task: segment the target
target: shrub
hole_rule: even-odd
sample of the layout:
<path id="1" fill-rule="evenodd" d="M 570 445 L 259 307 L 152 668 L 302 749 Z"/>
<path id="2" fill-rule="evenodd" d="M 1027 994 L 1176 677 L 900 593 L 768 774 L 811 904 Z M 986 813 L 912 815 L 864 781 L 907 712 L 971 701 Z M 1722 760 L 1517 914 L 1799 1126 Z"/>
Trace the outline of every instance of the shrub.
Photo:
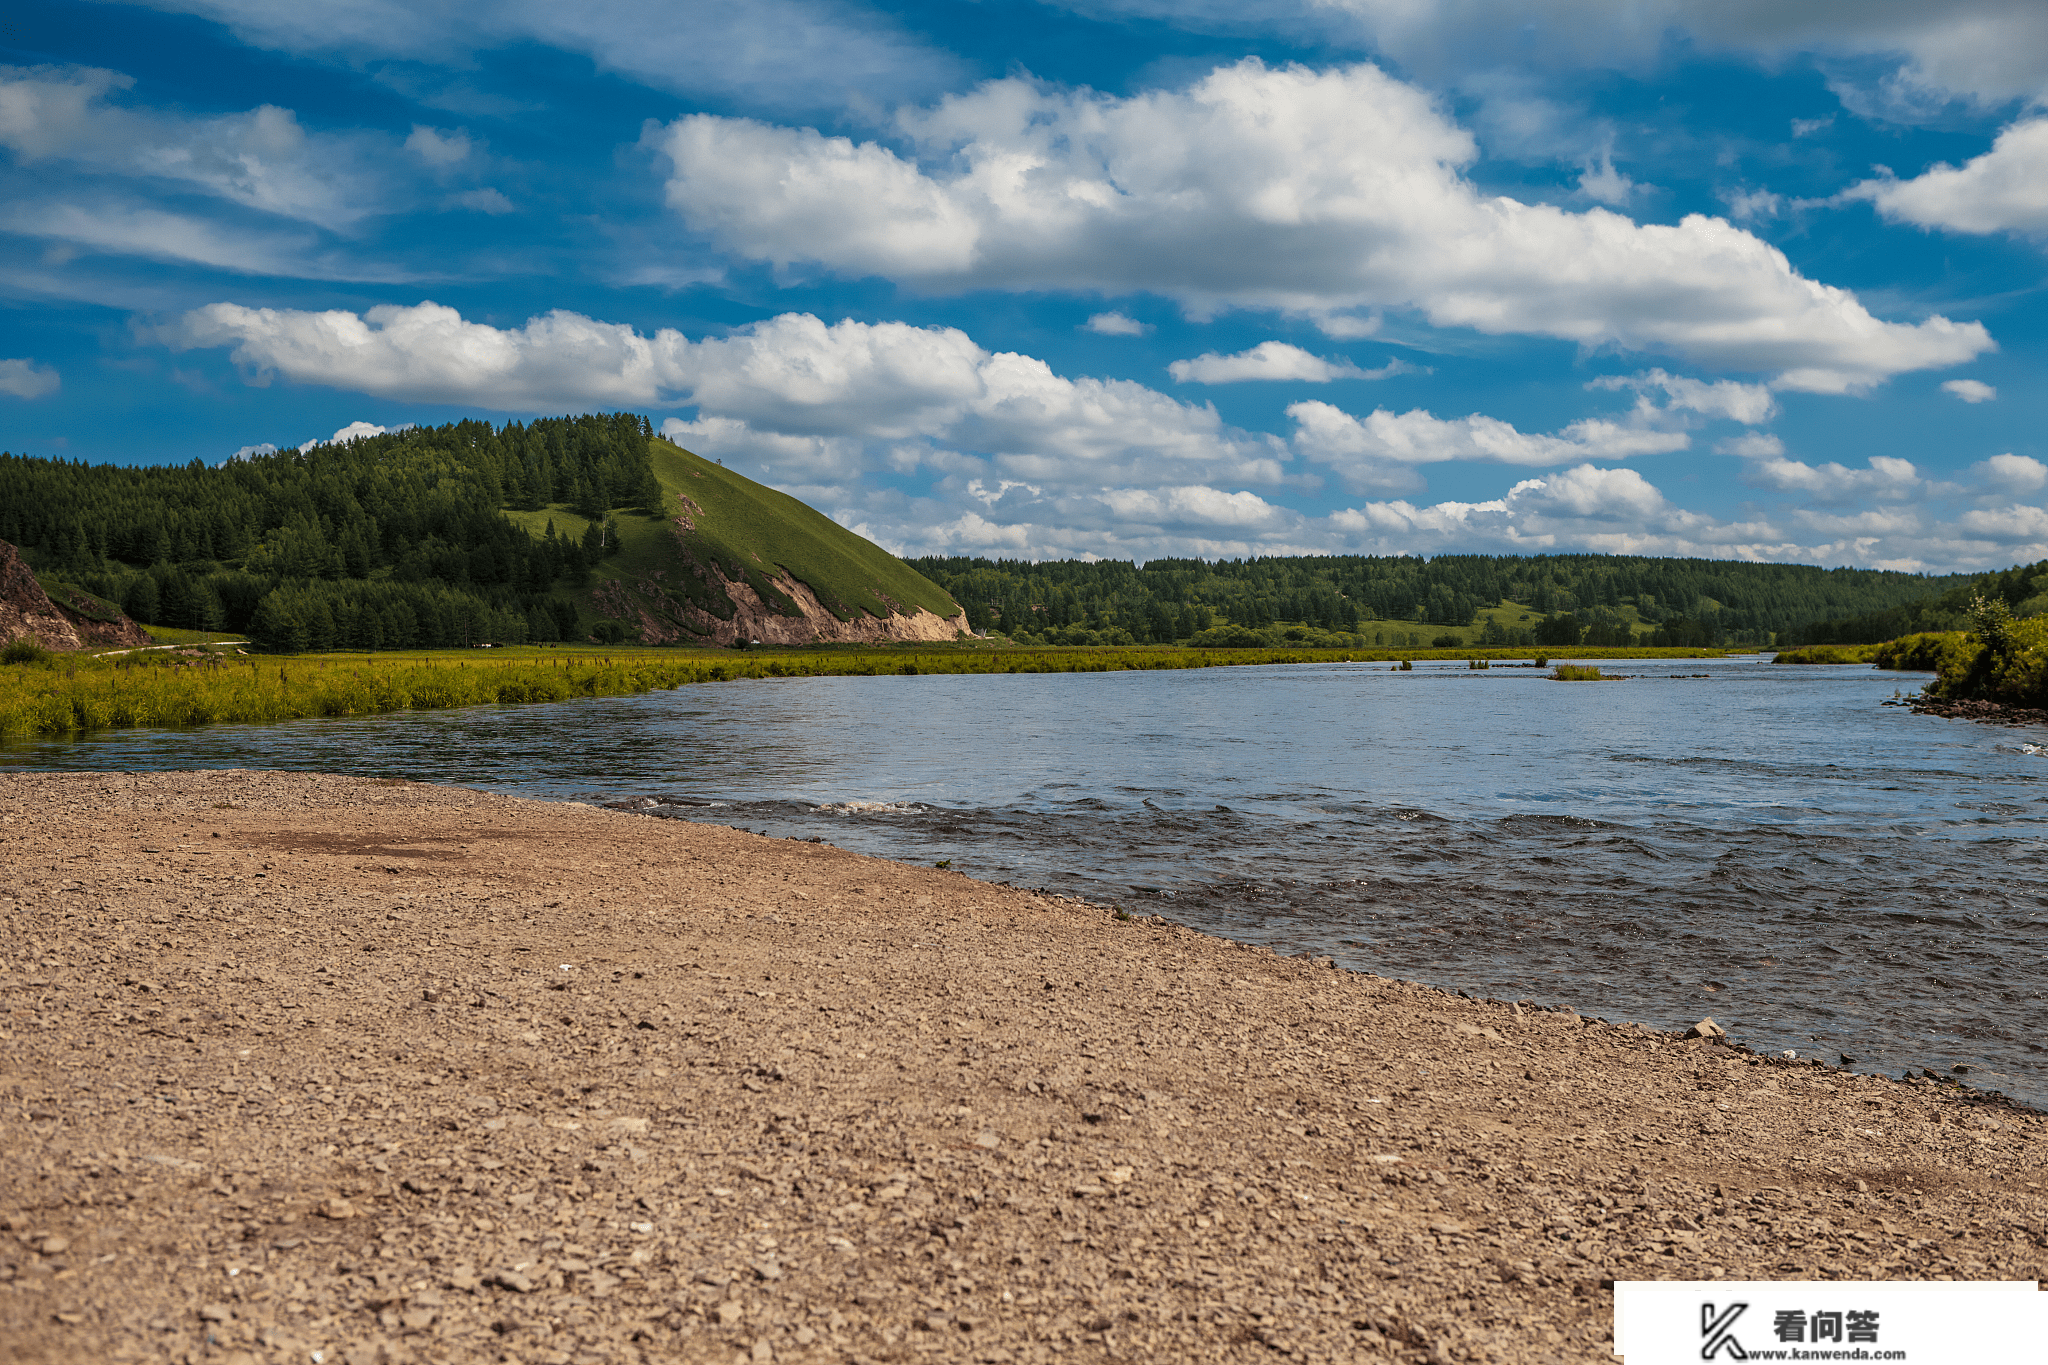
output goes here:
<path id="1" fill-rule="evenodd" d="M 1554 680 L 1573 681 L 1596 680 L 1607 680 L 1599 667 L 1595 666 L 1560 664 L 1548 675 Z"/>
<path id="2" fill-rule="evenodd" d="M 33 637 L 23 636 L 9 643 L 0 653 L 0 663 L 11 664 L 41 663 L 52 659 L 52 653 Z"/>

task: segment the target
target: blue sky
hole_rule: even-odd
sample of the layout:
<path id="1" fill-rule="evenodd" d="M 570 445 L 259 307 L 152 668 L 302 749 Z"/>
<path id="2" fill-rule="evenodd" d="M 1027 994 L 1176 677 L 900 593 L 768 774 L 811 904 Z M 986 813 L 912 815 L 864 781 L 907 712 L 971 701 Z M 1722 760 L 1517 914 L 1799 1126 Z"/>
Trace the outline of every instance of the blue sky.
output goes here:
<path id="1" fill-rule="evenodd" d="M 1954 571 L 2048 558 L 2048 299 L 2048 6 L 2017 0 L 1091 0 L 865 5 L 818 0 L 435 3 L 42 2 L 0 22 L 0 448 L 96 461 L 183 462 L 401 424 L 629 408 L 697 450 L 803 498 L 895 550 L 1014 557 L 1608 551 Z"/>

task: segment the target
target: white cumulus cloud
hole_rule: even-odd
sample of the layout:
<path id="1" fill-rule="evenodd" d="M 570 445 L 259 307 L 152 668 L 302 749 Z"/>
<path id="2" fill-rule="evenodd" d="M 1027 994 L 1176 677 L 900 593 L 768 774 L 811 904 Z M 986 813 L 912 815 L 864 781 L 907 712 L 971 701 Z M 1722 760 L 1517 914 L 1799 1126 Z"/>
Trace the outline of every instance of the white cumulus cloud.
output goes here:
<path id="1" fill-rule="evenodd" d="M 2024 495 L 2038 492 L 2048 485 L 2048 466 L 2033 458 L 2006 453 L 1992 457 L 1973 466 L 1970 470 L 1987 489 L 2014 495 Z"/>
<path id="2" fill-rule="evenodd" d="M 1863 182 L 1842 193 L 1843 199 L 1868 199 L 1889 220 L 1973 234 L 2008 232 L 2032 235 L 2048 233 L 2048 118 L 2035 117 L 2003 129 L 1990 150 L 1958 167 L 1942 163 L 1909 180 L 1885 178 Z"/>
<path id="3" fill-rule="evenodd" d="M 1994 386 L 1972 379 L 1958 379 L 1945 382 L 1939 387 L 1966 403 L 1973 404 L 1983 403 L 1996 399 L 1997 391 Z"/>
<path id="4" fill-rule="evenodd" d="M 1291 445 L 1301 456 L 1332 467 L 1350 488 L 1409 489 L 1420 485 L 1414 466 L 1460 460 L 1526 466 L 1550 466 L 1594 459 L 1615 459 L 1680 450 L 1690 445 L 1685 433 L 1649 430 L 1601 419 L 1585 419 L 1553 435 L 1526 433 L 1499 419 L 1479 414 L 1445 420 L 1419 408 L 1402 414 L 1379 408 L 1362 419 L 1327 403 L 1311 400 L 1290 405 L 1286 414 L 1297 424 Z"/>
<path id="5" fill-rule="evenodd" d="M 1863 470 L 1852 469 L 1837 462 L 1828 462 L 1817 466 L 1779 456 L 1767 456 L 1750 465 L 1747 477 L 1754 485 L 1778 491 L 1803 494 L 1825 503 L 1839 503 L 1866 499 L 1901 500 L 1922 494 L 1926 485 L 1914 463 L 1897 457 L 1872 456 Z"/>
<path id="6" fill-rule="evenodd" d="M 56 369 L 38 364 L 30 359 L 0 359 L 0 393 L 26 399 L 38 398 L 57 392 L 61 386 L 61 377 Z"/>
<path id="7" fill-rule="evenodd" d="M 1322 71 L 1243 60 L 1184 88 L 1117 97 L 1005 79 L 897 117 L 912 152 L 748 119 L 692 114 L 648 135 L 672 163 L 668 201 L 687 223 L 729 252 L 782 266 L 809 264 L 941 290 L 994 288 L 1166 294 L 1197 316 L 1227 307 L 1273 309 L 1334 320 L 1382 307 L 1415 309 L 1436 326 L 1566 338 L 1586 346 L 1665 351 L 1720 368 L 1780 372 L 1780 385 L 1836 393 L 1900 372 L 1961 363 L 1992 345 L 1982 325 L 1933 317 L 1911 324 L 1876 319 L 1847 291 L 1802 278 L 1775 247 L 1723 220 L 1693 215 L 1674 225 L 1642 225 L 1604 208 L 1578 213 L 1481 193 L 1462 173 L 1477 155 L 1473 142 L 1424 92 L 1363 64 Z"/>
<path id="8" fill-rule="evenodd" d="M 1208 352 L 1192 359 L 1173 361 L 1167 368 L 1175 381 L 1216 384 L 1255 380 L 1298 381 L 1321 383 L 1339 379 L 1378 380 L 1413 371 L 1413 367 L 1397 358 L 1373 370 L 1362 369 L 1346 359 L 1330 360 L 1283 342 L 1269 340 L 1245 351 L 1229 355 Z"/>

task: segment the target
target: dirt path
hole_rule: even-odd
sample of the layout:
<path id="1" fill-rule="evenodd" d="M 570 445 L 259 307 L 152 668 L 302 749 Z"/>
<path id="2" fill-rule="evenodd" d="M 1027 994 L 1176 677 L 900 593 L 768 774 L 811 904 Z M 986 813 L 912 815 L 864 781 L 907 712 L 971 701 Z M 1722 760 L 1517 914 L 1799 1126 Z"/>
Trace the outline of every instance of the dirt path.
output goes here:
<path id="1" fill-rule="evenodd" d="M 1732 1049 L 1344 973 L 1172 928 L 835 849 L 617 813 L 418 786 L 302 774 L 0 775 L 0 1358 L 11 1361 L 432 1362 L 935 1361 L 1607 1361 L 1613 1278 L 1799 1276 L 2040 1278 L 2044 1273 L 2043 1120 L 1953 1089 L 1761 1061 Z"/>

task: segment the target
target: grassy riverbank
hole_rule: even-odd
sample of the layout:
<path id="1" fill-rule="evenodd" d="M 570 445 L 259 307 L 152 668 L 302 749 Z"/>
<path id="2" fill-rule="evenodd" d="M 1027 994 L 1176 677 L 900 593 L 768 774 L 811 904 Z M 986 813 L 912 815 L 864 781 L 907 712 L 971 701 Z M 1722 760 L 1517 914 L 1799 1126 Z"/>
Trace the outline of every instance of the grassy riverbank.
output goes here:
<path id="1" fill-rule="evenodd" d="M 1164 648 L 1006 648 L 977 645 L 783 651 L 525 648 L 495 651 L 453 650 L 379 654 L 249 655 L 197 651 L 132 653 L 101 658 L 70 655 L 8 666 L 0 677 L 0 737 L 17 738 L 125 728 L 247 723 L 633 694 L 713 681 L 855 675 L 1086 672 L 1262 665 L 1316 662 L 1528 657 L 1525 652 L 1208 650 Z M 1697 657 L 1721 653 L 1702 650 L 1599 651 L 1600 657 Z"/>

